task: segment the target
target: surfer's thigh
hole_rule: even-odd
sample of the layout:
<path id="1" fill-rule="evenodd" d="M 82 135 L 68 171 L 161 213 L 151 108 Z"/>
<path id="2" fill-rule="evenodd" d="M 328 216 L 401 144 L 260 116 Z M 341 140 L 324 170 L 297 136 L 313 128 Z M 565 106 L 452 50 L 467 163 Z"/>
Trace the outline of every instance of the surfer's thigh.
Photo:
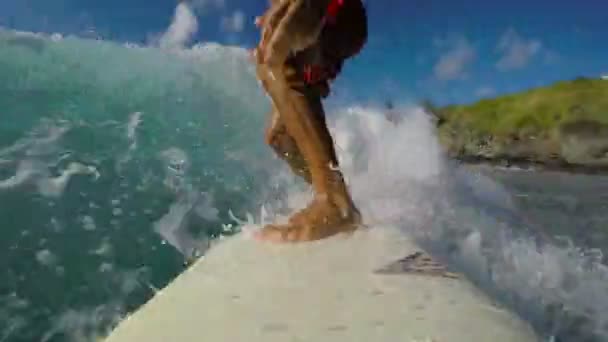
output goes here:
<path id="1" fill-rule="evenodd" d="M 257 75 L 267 93 L 272 99 L 276 107 L 285 110 L 291 110 L 309 115 L 323 124 L 325 124 L 324 112 L 321 101 L 322 97 L 321 88 L 316 85 L 310 85 L 305 80 L 303 72 L 303 66 L 308 64 L 313 61 L 314 51 L 318 47 L 314 46 L 291 57 L 280 66 L 257 65 Z M 280 118 L 281 114 L 278 110 L 278 117 L 273 117 L 277 119 L 274 123 L 275 128 L 281 127 L 282 123 Z M 305 97 L 307 101 L 290 101 L 288 97 Z M 291 108 L 296 103 L 305 104 L 309 108 Z M 271 133 L 275 130 L 271 128 L 267 133 Z M 267 134 L 267 139 L 271 136 Z M 273 126 L 273 122 L 271 122 L 271 127 Z"/>

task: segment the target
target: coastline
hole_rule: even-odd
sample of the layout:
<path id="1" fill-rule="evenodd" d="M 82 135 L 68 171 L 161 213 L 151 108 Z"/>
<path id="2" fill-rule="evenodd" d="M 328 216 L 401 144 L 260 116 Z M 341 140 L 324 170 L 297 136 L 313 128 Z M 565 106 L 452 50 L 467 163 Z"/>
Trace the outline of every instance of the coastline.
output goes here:
<path id="1" fill-rule="evenodd" d="M 550 85 L 516 93 L 503 95 L 490 99 L 484 99 L 471 104 L 436 107 L 429 101 L 423 101 L 422 105 L 428 113 L 434 117 L 440 143 L 449 157 L 465 164 L 478 164 L 536 170 L 588 174 L 608 174 L 608 80 L 583 78 L 578 78 L 570 81 L 561 81 Z"/>

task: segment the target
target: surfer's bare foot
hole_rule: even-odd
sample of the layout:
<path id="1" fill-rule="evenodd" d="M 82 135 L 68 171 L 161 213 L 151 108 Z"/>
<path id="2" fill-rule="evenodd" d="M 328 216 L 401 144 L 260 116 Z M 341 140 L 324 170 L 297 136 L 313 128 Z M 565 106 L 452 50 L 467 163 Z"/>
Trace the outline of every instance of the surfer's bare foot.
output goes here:
<path id="1" fill-rule="evenodd" d="M 318 240 L 332 236 L 340 233 L 351 232 L 357 229 L 361 221 L 361 216 L 358 210 L 352 205 L 342 209 L 331 201 L 326 199 L 315 199 L 309 206 L 292 216 L 287 224 L 279 225 L 272 224 L 266 226 L 254 234 L 258 240 L 283 243 L 292 242 L 304 242 Z"/>

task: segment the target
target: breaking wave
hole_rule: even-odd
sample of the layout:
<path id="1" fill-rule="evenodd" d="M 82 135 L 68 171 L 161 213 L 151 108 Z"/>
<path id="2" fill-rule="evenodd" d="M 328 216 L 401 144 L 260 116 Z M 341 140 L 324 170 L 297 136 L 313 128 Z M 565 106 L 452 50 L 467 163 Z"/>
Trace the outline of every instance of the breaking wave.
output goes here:
<path id="1" fill-rule="evenodd" d="M 210 242 L 238 229 L 238 217 L 261 222 L 303 205 L 310 194 L 263 145 L 263 130 L 269 105 L 258 86 L 243 49 L 212 44 L 168 50 L 67 37 L 0 31 L 0 111 L 0 214 L 6 224 L 0 244 L 0 259 L 7 262 L 8 277 L 0 279 L 0 340 L 91 340 L 115 323 L 122 314 L 137 307 L 181 271 L 183 260 L 205 251 Z M 509 191 L 489 178 L 446 160 L 438 144 L 431 118 L 418 106 L 398 108 L 399 120 L 389 120 L 382 109 L 348 104 L 329 110 L 329 121 L 342 165 L 356 201 L 368 221 L 378 225 L 396 225 L 419 240 L 424 246 L 531 322 L 546 341 L 589 341 L 607 338 L 608 273 L 598 253 L 542 242 L 512 200 Z"/>

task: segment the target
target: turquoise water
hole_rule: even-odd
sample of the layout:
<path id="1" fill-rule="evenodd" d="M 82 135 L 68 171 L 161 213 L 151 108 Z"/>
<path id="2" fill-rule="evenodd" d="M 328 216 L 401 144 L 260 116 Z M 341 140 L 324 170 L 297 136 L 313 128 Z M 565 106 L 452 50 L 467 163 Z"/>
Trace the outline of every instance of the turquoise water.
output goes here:
<path id="1" fill-rule="evenodd" d="M 207 44 L 172 52 L 146 47 L 126 46 L 111 42 L 0 31 L 0 271 L 0 341 L 94 341 L 183 270 L 187 261 L 205 251 L 210 242 L 235 232 L 241 219 L 265 222 L 303 205 L 311 195 L 262 144 L 268 101 L 259 89 L 243 49 Z M 603 197 L 587 196 L 584 188 L 553 195 L 566 181 L 546 182 L 546 176 L 531 174 L 526 181 L 507 173 L 497 177 L 474 172 L 449 162 L 440 150 L 430 117 L 416 106 L 399 108 L 404 119 L 393 125 L 379 109 L 352 105 L 330 109 L 329 120 L 341 162 L 355 200 L 368 221 L 376 225 L 396 225 L 532 324 L 545 341 L 603 341 L 608 334 L 608 271 L 602 260 L 608 245 L 588 235 L 581 239 L 579 225 L 594 221 L 593 236 L 602 227 L 604 208 Z M 539 230 L 570 243 L 559 244 L 539 242 Z M 584 179 L 586 190 L 606 186 L 606 179 L 588 178 Z M 580 180 L 567 183 L 576 188 Z"/>
<path id="2" fill-rule="evenodd" d="M 0 280 L 0 340 L 21 341 L 80 339 L 90 336 L 116 319 L 120 313 L 139 304 L 183 269 L 184 258 L 225 230 L 221 223 L 230 222 L 228 208 L 238 217 L 250 204 L 263 181 L 264 173 L 255 169 L 256 164 L 271 156 L 262 144 L 263 119 L 269 104 L 260 92 L 242 52 L 209 45 L 206 50 L 179 55 L 146 48 L 127 48 L 113 43 L 67 38 L 55 41 L 31 35 L 2 32 L 0 38 L 0 196 L 2 223 L 0 245 L 0 268 L 4 273 Z"/>

